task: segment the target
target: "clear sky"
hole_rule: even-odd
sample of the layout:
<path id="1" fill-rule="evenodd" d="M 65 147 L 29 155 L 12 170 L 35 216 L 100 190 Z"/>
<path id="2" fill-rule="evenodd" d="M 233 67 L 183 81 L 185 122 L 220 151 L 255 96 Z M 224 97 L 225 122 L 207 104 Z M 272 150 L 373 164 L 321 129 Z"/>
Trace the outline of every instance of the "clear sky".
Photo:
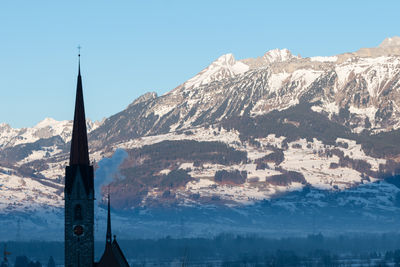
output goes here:
<path id="1" fill-rule="evenodd" d="M 326 1 L 302 1 L 298 0 L 288 1 L 183 0 L 179 1 L 161 0 L 157 1 L 147 0 L 111 1 L 107 0 L 70 0 L 66 1 L 42 0 L 5 0 L 0 2 L 0 123 L 5 122 L 14 127 L 31 127 L 47 116 L 59 120 L 72 119 L 77 69 L 77 46 L 81 44 L 83 82 L 87 117 L 98 120 L 121 111 L 136 98 L 146 92 L 153 91 L 162 94 L 174 88 L 199 72 L 222 54 L 233 53 L 237 59 L 260 56 L 270 49 L 287 47 L 294 54 L 304 56 L 326 56 L 357 50 L 362 47 L 374 47 L 387 37 L 400 35 L 400 22 L 399 17 L 400 1 Z"/>

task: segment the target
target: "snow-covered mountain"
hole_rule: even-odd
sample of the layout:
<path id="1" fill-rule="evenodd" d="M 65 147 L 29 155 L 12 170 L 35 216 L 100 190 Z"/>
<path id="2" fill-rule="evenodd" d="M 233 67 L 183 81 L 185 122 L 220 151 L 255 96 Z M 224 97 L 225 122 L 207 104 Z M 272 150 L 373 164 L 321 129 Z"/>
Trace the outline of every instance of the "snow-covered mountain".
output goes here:
<path id="1" fill-rule="evenodd" d="M 213 81 L 220 80 L 233 77 L 236 75 L 243 73 L 249 70 L 249 66 L 239 61 L 236 61 L 232 54 L 227 54 L 220 57 L 212 63 L 207 68 L 203 70 L 198 74 L 184 83 L 184 87 L 188 88 L 197 87 L 201 85 L 207 84 Z"/>
<path id="2" fill-rule="evenodd" d="M 41 139 L 46 139 L 52 137 L 57 136 L 61 137 L 64 142 L 68 141 L 71 137 L 72 125 L 72 121 L 58 121 L 52 118 L 46 118 L 31 128 L 25 128 L 17 129 L 13 128 L 9 125 L 4 123 L 0 124 L 0 148 L 12 147 L 21 144 L 32 143 Z M 101 123 L 100 121 L 92 122 L 91 120 L 87 120 L 87 128 L 89 132 L 97 128 Z"/>
<path id="3" fill-rule="evenodd" d="M 395 36 L 391 38 L 387 38 L 378 46 L 382 48 L 387 47 L 396 47 L 400 46 L 400 38 L 399 36 Z"/>
<path id="4" fill-rule="evenodd" d="M 201 222 L 200 214 L 210 217 L 210 209 L 224 210 L 212 220 L 217 230 L 221 228 L 221 222 L 232 221 L 239 216 L 241 222 L 234 227 L 250 229 L 243 218 L 261 213 L 260 221 L 253 219 L 254 229 L 259 229 L 266 217 L 281 214 L 306 214 L 318 210 L 323 214 L 331 209 L 342 213 L 336 217 L 345 221 L 353 213 L 352 222 L 358 226 L 357 218 L 367 218 L 378 225 L 384 222 L 390 225 L 393 214 L 400 215 L 400 197 L 397 178 L 400 150 L 400 50 L 399 37 L 385 39 L 377 48 L 363 48 L 356 52 L 330 56 L 305 58 L 292 55 L 288 49 L 274 49 L 257 58 L 236 60 L 232 54 L 223 55 L 195 76 L 164 95 L 148 93 L 138 98 L 124 110 L 98 123 L 88 122 L 91 158 L 100 172 L 106 171 L 99 162 L 106 157 L 111 157 L 118 148 L 125 150 L 128 156 L 117 162 L 119 173 L 105 173 L 110 177 L 114 208 L 126 214 L 143 214 L 142 220 L 166 220 L 163 213 L 154 214 L 160 208 L 183 210 L 191 215 L 194 209 L 200 212 L 195 217 Z M 32 128 L 14 129 L 5 124 L 0 124 L 0 214 L 28 213 L 45 207 L 57 210 L 62 206 L 63 176 L 68 154 L 72 122 L 46 119 Z M 96 190 L 101 191 L 101 183 Z"/>
<path id="5" fill-rule="evenodd" d="M 353 132 L 359 133 L 365 129 L 375 133 L 399 128 L 399 110 L 400 100 L 398 93 L 400 70 L 400 56 L 389 56 L 383 53 L 376 57 L 362 57 L 355 54 L 345 54 L 332 57 L 321 57 L 305 58 L 280 56 L 280 61 L 267 62 L 264 58 L 235 61 L 232 56 L 223 56 L 197 75 L 168 93 L 158 97 L 154 94 L 149 98 L 134 102 L 125 110 L 107 119 L 103 125 L 93 133 L 93 140 L 106 140 L 108 144 L 121 141 L 125 141 L 142 136 L 158 134 L 187 129 L 194 126 L 215 124 L 234 117 L 253 117 L 267 114 L 273 111 L 281 111 L 301 103 L 311 103 L 314 111 L 321 112 L 334 120 L 343 115 L 341 121 Z M 103 145 L 102 141 L 94 141 L 94 146 Z M 245 62 L 246 68 L 238 62 Z M 286 51 L 281 54 L 287 55 Z"/>
<path id="6" fill-rule="evenodd" d="M 4 123 L 0 125 L 0 209 L 2 213 L 27 212 L 42 210 L 43 212 L 47 211 L 51 211 L 62 206 L 63 178 L 64 167 L 66 163 L 66 157 L 57 158 L 57 155 L 64 154 L 67 148 L 66 143 L 70 142 L 72 130 L 72 121 L 58 121 L 51 118 L 46 118 L 31 128 L 15 129 Z M 97 128 L 102 122 L 93 122 L 87 119 L 87 128 L 89 132 Z"/>

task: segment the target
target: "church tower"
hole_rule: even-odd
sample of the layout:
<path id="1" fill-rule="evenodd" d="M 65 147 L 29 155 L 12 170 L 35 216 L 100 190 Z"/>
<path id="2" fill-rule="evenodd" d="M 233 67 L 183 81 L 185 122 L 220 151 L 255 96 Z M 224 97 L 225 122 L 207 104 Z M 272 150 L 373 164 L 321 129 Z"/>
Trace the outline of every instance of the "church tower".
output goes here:
<path id="1" fill-rule="evenodd" d="M 79 63 L 77 83 L 75 108 L 74 117 L 69 164 L 66 168 L 65 187 L 64 193 L 65 201 L 65 267 L 93 267 L 94 259 L 94 175 L 93 166 L 90 165 L 89 159 L 87 134 L 82 85 L 82 80 L 80 70 L 80 54 L 79 56 Z"/>

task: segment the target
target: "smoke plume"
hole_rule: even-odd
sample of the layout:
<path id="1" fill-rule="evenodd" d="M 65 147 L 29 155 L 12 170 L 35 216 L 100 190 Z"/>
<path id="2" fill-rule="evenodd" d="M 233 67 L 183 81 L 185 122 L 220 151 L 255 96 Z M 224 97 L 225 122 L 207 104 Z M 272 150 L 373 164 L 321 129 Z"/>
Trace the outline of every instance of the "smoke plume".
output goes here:
<path id="1" fill-rule="evenodd" d="M 118 169 L 120 165 L 128 155 L 126 151 L 122 149 L 117 149 L 111 158 L 104 158 L 98 162 L 98 168 L 95 173 L 94 185 L 95 189 L 96 207 L 101 201 L 101 188 L 111 183 L 116 174 L 118 174 Z"/>

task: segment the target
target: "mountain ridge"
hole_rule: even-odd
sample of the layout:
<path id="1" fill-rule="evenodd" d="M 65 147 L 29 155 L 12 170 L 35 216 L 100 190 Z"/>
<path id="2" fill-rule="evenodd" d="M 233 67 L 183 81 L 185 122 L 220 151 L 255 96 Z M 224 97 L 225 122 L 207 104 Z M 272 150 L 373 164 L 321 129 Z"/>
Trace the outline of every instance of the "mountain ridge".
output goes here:
<path id="1" fill-rule="evenodd" d="M 126 214 L 140 212 L 155 215 L 160 209 L 199 210 L 199 214 L 206 214 L 205 209 L 223 209 L 225 218 L 217 217 L 214 222 L 237 216 L 235 209 L 245 209 L 248 217 L 254 212 L 276 212 L 280 214 L 300 213 L 316 208 L 323 210 L 328 207 L 357 214 L 365 220 L 365 207 L 376 207 L 376 211 L 368 209 L 368 216 L 390 219 L 390 213 L 400 213 L 399 202 L 400 197 L 396 176 L 400 167 L 400 145 L 397 141 L 400 137 L 400 56 L 389 53 L 397 51 L 397 42 L 387 40 L 381 47 L 333 56 L 304 58 L 292 55 L 289 50 L 271 50 L 259 58 L 236 60 L 232 54 L 223 55 L 188 81 L 161 96 L 153 92 L 138 97 L 128 107 L 99 123 L 88 122 L 90 155 L 96 169 L 108 175 L 115 209 Z M 0 124 L 0 184 L 3 194 L 0 200 L 0 214 L 31 214 L 36 209 L 59 210 L 62 206 L 62 194 L 64 169 L 68 156 L 71 122 L 46 119 L 31 128 L 13 129 L 5 124 Z M 109 173 L 98 164 L 102 159 L 112 157 L 117 149 L 124 149 L 128 155 L 116 164 L 117 173 Z M 99 184 L 96 190 L 101 193 L 103 184 Z"/>

